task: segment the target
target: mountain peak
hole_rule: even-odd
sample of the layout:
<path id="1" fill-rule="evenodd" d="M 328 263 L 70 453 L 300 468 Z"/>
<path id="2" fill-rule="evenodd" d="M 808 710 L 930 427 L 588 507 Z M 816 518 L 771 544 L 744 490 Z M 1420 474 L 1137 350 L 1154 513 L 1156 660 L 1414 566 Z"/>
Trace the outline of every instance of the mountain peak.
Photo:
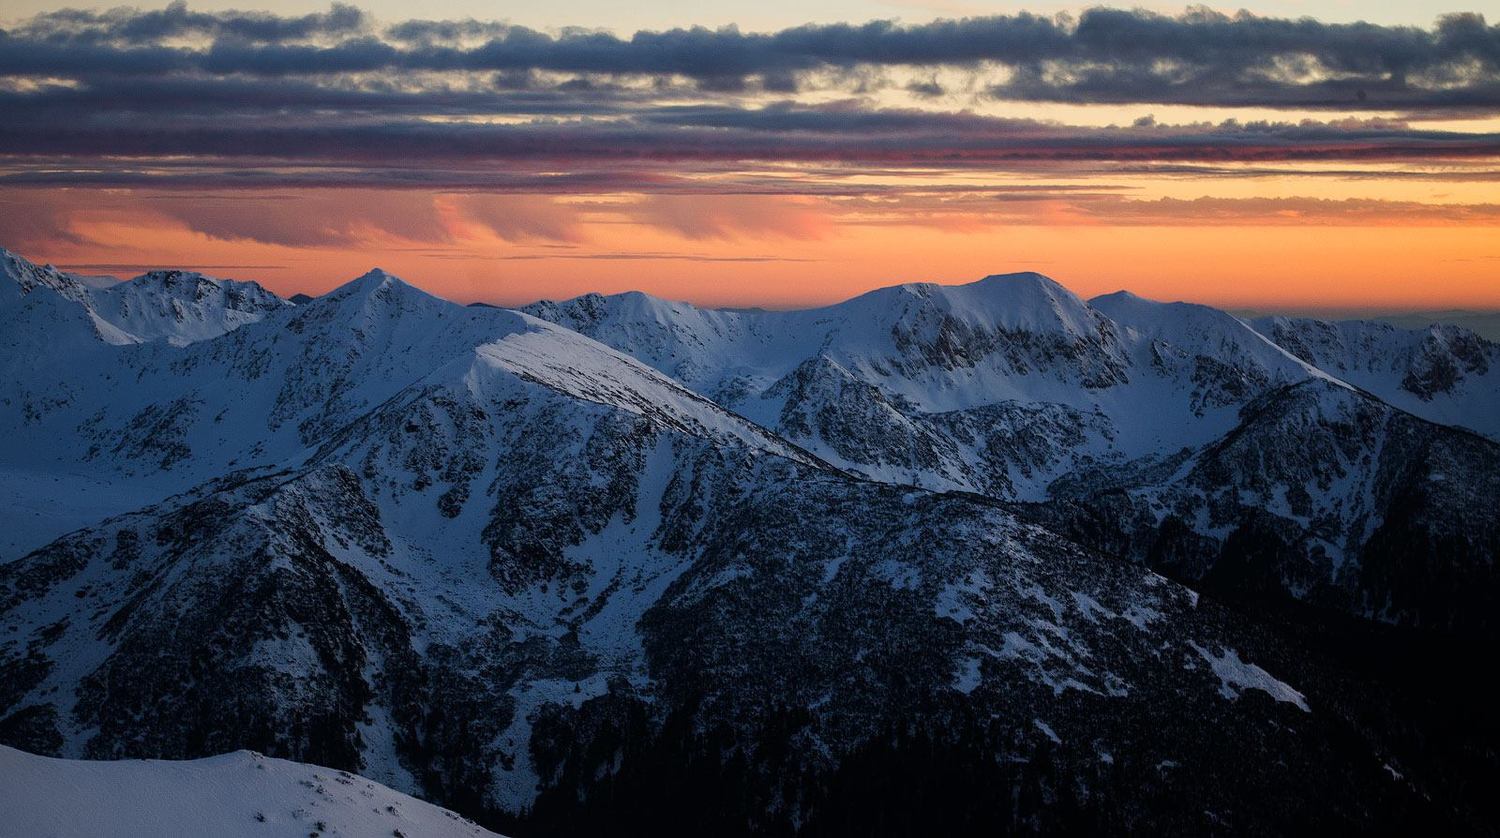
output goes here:
<path id="1" fill-rule="evenodd" d="M 46 287 L 73 301 L 82 302 L 88 297 L 88 289 L 51 265 L 39 265 L 13 252 L 0 247 L 0 274 L 4 275 L 8 286 L 16 288 L 22 297 L 39 287 Z"/>
<path id="2" fill-rule="evenodd" d="M 1177 323 L 1193 321 L 1240 326 L 1244 325 L 1240 319 L 1226 311 L 1203 304 L 1183 301 L 1163 301 L 1147 298 L 1124 290 L 1094 297 L 1086 304 L 1115 321 L 1137 327 L 1153 324 L 1163 319 Z"/>
<path id="3" fill-rule="evenodd" d="M 406 285 L 404 281 L 392 274 L 378 267 L 374 267 L 352 282 L 373 287 L 395 284 Z"/>
<path id="4" fill-rule="evenodd" d="M 1032 271 L 1021 271 L 993 274 L 988 275 L 968 285 L 983 286 L 993 284 L 1028 284 L 1060 290 L 1070 294 L 1062 285 L 1046 275 Z"/>
<path id="5" fill-rule="evenodd" d="M 971 283 L 952 285 L 929 283 L 915 283 L 875 292 L 856 299 L 871 301 L 890 298 L 891 291 L 913 295 L 924 300 L 923 306 L 932 306 L 972 325 L 1021 331 L 1042 332 L 1064 331 L 1077 335 L 1090 334 L 1095 330 L 1094 316 L 1085 303 L 1070 290 L 1050 278 L 1036 272 L 1018 272 L 990 275 Z"/>
<path id="6" fill-rule="evenodd" d="M 224 281 L 195 271 L 176 269 L 155 269 L 144 273 L 127 281 L 140 284 L 152 283 L 168 285 L 184 282 L 195 282 L 199 280 L 205 280 L 214 284 L 220 284 Z"/>
<path id="7" fill-rule="evenodd" d="M 189 270 L 168 269 L 150 271 L 125 282 L 97 290 L 93 295 L 94 306 L 99 315 L 140 341 L 164 340 L 178 346 L 219 336 L 289 305 L 284 299 L 254 282 L 220 279 Z"/>
<path id="8" fill-rule="evenodd" d="M 390 273 L 377 267 L 335 289 L 331 292 L 318 299 L 348 299 L 358 297 L 368 297 L 382 291 L 394 291 L 402 296 L 413 295 L 436 298 Z"/>
<path id="9" fill-rule="evenodd" d="M 1099 295 L 1086 301 L 1092 306 L 1099 304 L 1147 302 L 1151 301 L 1125 289 L 1121 289 L 1114 292 Z"/>

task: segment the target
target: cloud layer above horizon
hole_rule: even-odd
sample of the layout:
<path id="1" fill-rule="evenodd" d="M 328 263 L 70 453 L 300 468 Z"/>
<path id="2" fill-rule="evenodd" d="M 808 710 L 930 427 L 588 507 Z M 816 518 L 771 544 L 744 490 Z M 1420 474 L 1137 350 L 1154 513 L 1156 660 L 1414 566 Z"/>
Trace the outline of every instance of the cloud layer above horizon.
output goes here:
<path id="1" fill-rule="evenodd" d="M 809 25 L 768 32 L 690 28 L 632 34 L 567 29 L 551 32 L 473 19 L 383 22 L 342 3 L 307 15 L 198 11 L 176 2 L 162 10 L 50 11 L 0 29 L 0 243 L 82 261 L 146 220 L 212 241 L 308 250 L 380 245 L 475 257 L 541 258 L 543 244 L 573 258 L 617 252 L 625 226 L 651 230 L 650 253 L 749 259 L 771 243 L 824 241 L 857 230 L 923 228 L 955 235 L 1012 227 L 1455 227 L 1472 231 L 1500 226 L 1500 28 L 1477 14 L 1448 14 L 1427 28 L 1222 14 L 1198 7 L 1178 15 L 1096 8 L 1074 15 L 1013 14 L 928 22 Z M 804 246 L 787 263 L 820 258 Z"/>

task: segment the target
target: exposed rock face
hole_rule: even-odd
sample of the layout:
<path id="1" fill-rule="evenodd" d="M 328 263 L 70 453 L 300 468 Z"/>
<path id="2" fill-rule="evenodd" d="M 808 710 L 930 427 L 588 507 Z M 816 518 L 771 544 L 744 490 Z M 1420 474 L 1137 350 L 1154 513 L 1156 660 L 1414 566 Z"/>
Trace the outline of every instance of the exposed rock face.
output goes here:
<path id="1" fill-rule="evenodd" d="M 1276 825 L 1251 787 L 1308 816 L 1335 796 L 1334 820 L 1365 824 L 1385 811 L 1386 780 L 1375 769 L 1350 771 L 1334 692 L 1280 648 L 1190 592 L 1147 571 L 1102 559 L 975 501 L 870 484 L 784 458 L 723 448 L 649 426 L 658 464 L 619 466 L 634 482 L 621 496 L 636 505 L 609 516 L 581 514 L 559 531 L 553 504 L 513 515 L 526 527 L 499 561 L 427 550 L 470 538 L 414 539 L 444 518 L 430 491 L 396 497 L 336 463 L 227 485 L 78 534 L 4 568 L 13 666 L 36 673 L 8 706 L 5 726 L 16 745 L 93 756 L 183 756 L 241 746 L 375 774 L 381 765 L 402 765 L 428 796 L 493 816 L 536 804 L 542 822 L 585 824 L 591 810 L 576 798 L 611 775 L 650 771 L 655 749 L 678 747 L 741 766 L 745 814 L 776 830 L 838 812 L 825 796 L 854 755 L 883 753 L 889 733 L 917 731 L 946 748 L 988 747 L 1028 762 L 1047 752 L 1048 767 L 997 773 L 1019 784 L 1088 785 L 1124 818 L 1140 817 L 1126 791 L 1131 778 L 1149 777 L 1167 794 L 1189 794 L 1240 825 Z M 1051 825 L 1043 805 L 983 811 Z M 1167 720 L 1192 718 L 1195 732 L 1160 736 Z M 559 454 L 581 454 L 588 439 L 562 439 Z M 482 516 L 458 516 L 456 528 L 490 528 Z M 620 746 L 646 750 L 636 759 L 611 757 Z M 1355 744 L 1371 761 L 1385 742 Z M 486 504 L 510 506 L 503 487 Z M 523 445 L 544 446 L 549 439 L 527 433 Z"/>
<path id="2" fill-rule="evenodd" d="M 1500 387 L 1500 345 L 1459 326 L 1439 325 L 1410 330 L 1370 321 L 1329 322 L 1307 319 L 1277 317 L 1254 321 L 1257 329 L 1304 360 L 1403 409 L 1436 421 L 1468 428 L 1495 438 L 1500 435 L 1500 410 L 1495 409 L 1494 394 Z"/>
<path id="3" fill-rule="evenodd" d="M 944 412 L 929 412 L 852 374 L 824 355 L 802 364 L 767 390 L 763 397 L 780 401 L 782 406 L 776 427 L 781 434 L 798 441 L 849 469 L 890 482 L 942 488 L 966 488 L 1000 499 L 1034 494 L 1058 476 L 1094 459 L 1090 451 L 1110 452 L 1114 428 L 1104 415 L 1054 403 L 1003 402 Z"/>
<path id="4" fill-rule="evenodd" d="M 213 338 L 287 308 L 292 304 L 255 283 L 218 279 L 194 272 L 165 270 L 150 272 L 134 279 L 94 291 L 96 302 L 104 318 L 141 341 L 161 341 L 181 345 Z"/>
<path id="5" fill-rule="evenodd" d="M 9 306 L 21 304 L 38 289 L 44 289 L 41 298 L 57 297 L 76 305 L 73 309 L 92 321 L 95 338 L 110 344 L 127 344 L 159 341 L 180 345 L 215 337 L 291 305 L 256 283 L 217 279 L 194 272 L 174 270 L 153 271 L 123 283 L 93 284 L 49 266 L 38 266 L 0 247 L 0 298 Z"/>
<path id="6" fill-rule="evenodd" d="M 1039 518 L 1073 537 L 1150 564 L 1171 575 L 1225 595 L 1289 598 L 1379 621 L 1428 629 L 1494 632 L 1497 626 L 1487 604 L 1497 597 L 1494 558 L 1500 548 L 1500 522 L 1490 509 L 1500 494 L 1500 447 L 1474 434 L 1425 422 L 1348 388 L 1316 381 L 1273 392 L 1245 407 L 1243 422 L 1220 440 L 1165 468 L 1153 461 L 1115 470 L 1113 478 L 1078 479 L 1068 487 L 1066 500 L 1032 507 Z"/>
<path id="7" fill-rule="evenodd" d="M 632 833 L 658 827 L 663 806 L 700 832 L 830 833 L 1020 831 L 1166 832 L 1486 828 L 1500 732 L 1453 685 L 1473 671 L 1464 654 L 1493 648 L 1500 447 L 1483 436 L 1410 416 L 1224 313 L 1116 296 L 1087 304 L 1035 274 L 995 278 L 959 289 L 903 285 L 810 313 L 712 312 L 631 295 L 532 306 L 536 315 L 444 303 L 377 270 L 321 298 L 275 307 L 212 339 L 111 343 L 61 278 L 31 265 L 0 301 L 0 338 L 44 360 L 8 361 L 0 457 L 7 481 L 86 465 L 99 480 L 140 491 L 0 569 L 0 743 L 69 756 L 197 756 L 244 748 L 354 771 L 520 834 Z M 141 286 L 173 300 L 234 296 L 202 277 L 160 274 Z M 32 343 L 45 333 L 61 348 L 45 357 Z M 1460 405 L 1434 387 L 1432 405 Z"/>

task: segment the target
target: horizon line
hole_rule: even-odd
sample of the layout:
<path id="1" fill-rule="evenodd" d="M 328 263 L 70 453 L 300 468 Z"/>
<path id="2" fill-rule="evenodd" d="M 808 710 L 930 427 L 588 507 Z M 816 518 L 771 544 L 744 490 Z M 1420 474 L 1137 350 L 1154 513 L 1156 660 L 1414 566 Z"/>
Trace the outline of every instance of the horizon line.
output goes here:
<path id="1" fill-rule="evenodd" d="M 778 305 L 766 302 L 712 305 L 657 294 L 637 288 L 614 292 L 592 290 L 561 297 L 540 297 L 513 304 L 481 299 L 463 300 L 431 290 L 418 279 L 413 279 L 373 266 L 365 272 L 337 283 L 327 291 L 315 293 L 305 290 L 283 293 L 267 288 L 269 292 L 288 300 L 301 294 L 316 300 L 374 271 L 381 271 L 436 298 L 461 306 L 477 305 L 514 310 L 541 303 L 562 303 L 588 296 L 613 297 L 636 294 L 669 303 L 686 305 L 702 310 L 732 312 L 791 312 L 815 310 L 839 305 L 870 293 L 911 285 L 930 285 L 944 287 L 963 287 L 999 277 L 1034 275 L 1050 281 L 1091 307 L 1094 301 L 1115 294 L 1126 293 L 1154 303 L 1202 305 L 1245 319 L 1265 316 L 1304 316 L 1328 319 L 1348 320 L 1406 316 L 1481 316 L 1500 315 L 1500 308 L 1464 307 L 1421 308 L 1395 306 L 1281 305 L 1266 303 L 1251 305 L 1225 305 L 1191 299 L 1164 299 L 1142 295 L 1126 287 L 1086 297 L 1073 290 L 1067 283 L 1041 271 L 1027 270 L 993 272 L 975 279 L 953 281 L 935 280 L 909 280 L 877 285 L 863 292 L 810 305 Z M 293 270 L 288 265 L 254 265 L 204 264 L 188 267 L 138 263 L 38 263 L 16 251 L 0 246 L 2 250 L 36 264 L 45 264 L 67 273 L 82 273 L 88 270 L 104 270 L 109 272 L 93 275 L 111 278 L 123 283 L 157 271 L 179 270 L 200 273 L 215 279 L 261 283 L 257 280 L 206 274 L 213 270 Z M 128 268 L 135 272 L 129 276 L 119 276 L 112 268 Z"/>

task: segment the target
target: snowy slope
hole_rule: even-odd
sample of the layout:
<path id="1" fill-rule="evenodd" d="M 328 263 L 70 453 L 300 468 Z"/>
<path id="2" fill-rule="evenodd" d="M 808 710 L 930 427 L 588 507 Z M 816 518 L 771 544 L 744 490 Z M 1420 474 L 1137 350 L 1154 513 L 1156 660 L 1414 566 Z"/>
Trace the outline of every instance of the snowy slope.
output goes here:
<path id="1" fill-rule="evenodd" d="M 0 316 L 9 320 L 27 309 L 22 303 L 35 290 L 42 289 L 41 297 L 72 302 L 92 323 L 95 337 L 108 344 L 124 344 L 163 341 L 179 346 L 220 335 L 291 304 L 253 282 L 216 279 L 191 271 L 155 271 L 125 282 L 101 282 L 99 278 L 69 274 L 48 266 L 38 266 L 0 247 Z"/>
<path id="2" fill-rule="evenodd" d="M 1165 303 L 1146 299 L 1124 291 L 1093 298 L 1088 305 L 1152 346 L 1154 363 L 1166 365 L 1188 361 L 1200 364 L 1206 360 L 1248 373 L 1246 389 L 1256 389 L 1267 381 L 1294 381 L 1327 376 L 1310 363 L 1296 356 L 1255 331 L 1238 318 L 1210 306 L 1180 302 Z M 1203 371 L 1195 370 L 1195 380 L 1204 377 Z"/>
<path id="3" fill-rule="evenodd" d="M 82 303 L 90 299 L 89 286 L 69 275 L 49 265 L 39 266 L 10 251 L 0 248 L 0 300 L 7 308 L 37 289 L 48 289 L 66 298 Z"/>
<path id="4" fill-rule="evenodd" d="M 993 276 L 965 286 L 914 284 L 881 289 L 827 308 L 787 312 L 705 310 L 635 294 L 536 304 L 528 309 L 632 355 L 845 468 L 873 478 L 938 488 L 971 490 L 1006 498 L 1041 498 L 1052 480 L 1078 467 L 1170 452 L 1209 440 L 1233 427 L 1239 406 L 1266 389 L 1321 374 L 1227 315 L 1198 307 L 1167 307 L 1135 299 L 1085 302 L 1048 278 L 1029 273 Z"/>
<path id="5" fill-rule="evenodd" d="M 331 433 L 478 344 L 523 327 L 521 316 L 493 310 L 481 313 L 433 298 L 376 271 L 306 306 L 277 305 L 267 316 L 217 338 L 178 346 L 172 342 L 100 341 L 94 329 L 99 319 L 83 307 L 45 289 L 24 295 L 21 309 L 0 333 L 13 349 L 0 359 L 0 401 L 13 407 L 0 414 L 0 476 L 19 483 L 7 490 L 25 494 L 27 476 L 48 472 L 129 484 L 137 501 L 109 511 L 122 512 L 237 469 L 275 466 L 304 459 Z M 64 508 L 53 508 L 59 527 L 76 518 Z M 154 283 L 129 284 L 133 293 L 147 293 Z M 62 506 L 72 502 L 64 491 L 54 497 Z"/>
<path id="6" fill-rule="evenodd" d="M 989 742 L 1025 754 L 1065 737 L 1069 764 L 1096 765 L 1096 750 L 1143 754 L 1140 772 L 1165 759 L 1193 766 L 1185 777 L 1206 777 L 1222 804 L 1251 815 L 1222 777 L 1249 730 L 1270 754 L 1253 774 L 1285 794 L 1302 795 L 1315 778 L 1344 774 L 1321 750 L 1335 716 L 1317 712 L 1324 688 L 1223 613 L 1201 608 L 1190 591 L 1145 570 L 1082 552 L 985 504 L 864 482 L 778 455 L 692 436 L 655 419 L 526 384 L 469 405 L 440 390 L 385 409 L 310 469 L 205 490 L 73 535 L 0 570 L 5 666 L 17 675 L 0 726 L 11 740 L 72 755 L 186 754 L 241 745 L 348 768 L 406 790 L 514 815 L 574 783 L 609 776 L 617 724 L 695 709 L 707 729 L 730 725 L 740 742 L 774 742 L 782 705 L 810 708 L 809 746 L 790 752 L 787 766 L 742 786 L 777 822 L 795 815 L 775 800 L 776 778 L 828 773 L 887 719 L 940 719 L 934 708 L 964 707 L 989 720 Z M 1161 715 L 1207 720 L 1216 735 L 1157 737 Z M 1254 677 L 1228 677 L 1204 658 L 1241 662 Z"/>
<path id="7" fill-rule="evenodd" d="M 72 756 L 186 755 L 248 747 L 358 771 L 397 788 L 515 816 L 569 779 L 570 742 L 612 736 L 571 714 L 627 712 L 660 721 L 695 695 L 705 719 L 761 738 L 776 720 L 761 702 L 764 689 L 818 710 L 820 745 L 798 753 L 791 776 L 834 770 L 835 757 L 868 741 L 874 716 L 960 700 L 1017 723 L 994 734 L 1028 749 L 1050 740 L 1031 720 L 1045 716 L 1052 735 L 1102 738 L 1121 750 L 1140 748 L 1141 716 L 1169 707 L 1234 728 L 1277 722 L 1317 740 L 1322 722 L 1291 701 L 1249 702 L 1200 660 L 1237 655 L 1280 675 L 1273 651 L 1197 615 L 1191 593 L 1142 569 L 1103 563 L 988 505 L 853 479 L 795 445 L 643 364 L 575 332 L 510 311 L 454 306 L 376 270 L 323 297 L 190 346 L 99 344 L 97 369 L 73 372 L 77 396 L 13 428 L 12 438 L 55 439 L 43 452 L 6 448 L 19 464 L 86 462 L 132 486 L 173 479 L 186 491 L 77 531 L 0 568 L 0 659 L 13 674 L 0 720 L 6 740 Z M 927 285 L 893 291 L 906 338 L 877 331 L 845 349 L 846 362 L 906 350 L 914 377 L 931 382 L 964 367 L 971 342 L 1040 340 L 1010 326 L 1046 328 L 1040 346 L 1062 349 L 1043 374 L 1051 387 L 1108 361 L 1112 348 L 1054 288 L 1029 280 L 980 290 L 982 298 L 1035 304 L 1026 322 L 973 314 Z M 969 421 L 1065 432 L 1074 415 L 988 405 L 940 421 L 957 436 Z M 1216 760 L 1185 740 L 1148 746 L 1204 766 Z M 1061 691 L 1090 702 L 1070 721 L 1046 710 Z M 849 327 L 891 305 L 877 295 L 843 323 Z M 757 783 L 763 809 L 793 817 Z M 1298 752 L 1303 768 L 1323 764 L 1318 752 Z M 132 382 L 123 392 L 104 386 L 111 377 Z M 1018 451 L 1043 443 L 1017 433 Z"/>
<path id="8" fill-rule="evenodd" d="M 204 471 L 174 474 L 160 465 L 181 458 L 175 423 L 189 420 L 183 409 L 200 402 L 184 392 L 171 369 L 177 348 L 219 335 L 292 306 L 252 283 L 240 283 L 173 271 L 151 273 L 126 283 L 100 285 L 0 250 L 0 463 L 0 495 L 13 517 L 0 535 L 0 560 L 17 556 L 75 528 L 165 497 L 223 467 L 223 460 Z M 128 408 L 137 430 L 134 436 L 109 420 L 110 412 Z M 110 458 L 117 455 L 154 458 L 158 467 L 143 469 Z"/>
<path id="9" fill-rule="evenodd" d="M 1244 596 L 1297 599 L 1375 620 L 1434 629 L 1489 632 L 1495 627 L 1492 604 L 1500 595 L 1493 557 L 1500 540 L 1500 446 L 1471 432 L 1426 422 L 1364 393 L 1329 381 L 1315 380 L 1271 392 L 1246 406 L 1241 423 L 1222 438 L 1166 464 L 1148 461 L 1077 475 L 1058 490 L 1069 502 L 1037 507 L 1040 517 L 1058 530 L 1232 598 Z"/>
<path id="10" fill-rule="evenodd" d="M 1149 301 L 1123 291 L 1085 302 L 1044 276 L 1010 273 L 959 286 L 913 284 L 881 289 L 827 308 L 787 312 L 707 310 L 633 293 L 534 304 L 526 310 L 608 343 L 849 470 L 877 479 L 1024 499 L 1044 498 L 1051 482 L 1072 470 L 1171 454 L 1186 446 L 1204 445 L 1235 427 L 1242 406 L 1275 388 L 1311 379 L 1346 380 L 1424 418 L 1493 434 L 1500 412 L 1494 347 L 1451 327 L 1403 336 L 1385 326 L 1383 335 L 1356 339 L 1354 326 L 1305 321 L 1250 324 L 1209 306 Z M 1312 339 L 1332 329 L 1336 339 Z"/>
<path id="11" fill-rule="evenodd" d="M 77 272 L 64 272 L 68 277 L 85 286 L 96 289 L 105 289 L 120 283 L 121 279 L 113 275 L 85 274 Z"/>
<path id="12" fill-rule="evenodd" d="M 1254 583 L 1366 617 L 1424 625 L 1454 617 L 1475 626 L 1488 622 L 1482 603 L 1495 595 L 1483 564 L 1494 534 L 1484 505 L 1500 501 L 1500 490 L 1482 464 L 1496 462 L 1495 445 L 1427 426 L 1413 416 L 1483 431 L 1500 422 L 1495 346 L 1451 326 L 1409 333 L 1377 324 L 1243 320 L 1208 306 L 1150 301 L 1122 291 L 1083 303 L 1046 278 L 1026 274 L 991 277 L 966 286 L 909 285 L 883 289 L 832 307 L 806 312 L 718 312 L 632 295 L 536 305 L 531 308 L 671 371 L 843 468 L 877 480 L 1032 501 L 1088 497 L 1079 516 L 1058 526 L 1111 552 L 1124 552 L 1197 584 L 1224 555 L 1264 541 L 1267 527 L 1285 547 L 1263 561 L 1267 578 Z M 1398 571 L 1384 567 L 1400 543 L 1437 559 L 1404 558 Z M 1391 582 L 1393 574 L 1422 589 L 1446 594 L 1416 595 Z M 1194 532 L 1179 545 L 1162 533 Z M 1241 561 L 1233 554 L 1218 573 Z"/>
<path id="13" fill-rule="evenodd" d="M 1106 386 L 1120 361 L 1117 346 L 1100 321 L 1073 293 L 1037 274 L 997 275 L 967 286 L 911 284 L 881 289 L 826 308 L 784 312 L 700 309 L 634 292 L 611 297 L 590 295 L 561 303 L 537 303 L 526 311 L 560 323 L 628 353 L 712 397 L 738 407 L 745 390 L 760 391 L 820 354 L 928 410 L 949 410 L 1035 393 L 1038 387 L 1060 392 L 1082 386 Z M 1001 389 L 978 393 L 976 377 Z"/>
<path id="14" fill-rule="evenodd" d="M 495 835 L 456 814 L 349 773 L 272 758 L 245 751 L 189 761 L 131 760 L 93 762 L 43 758 L 0 744 L 0 833 L 17 836 L 72 838 L 139 838 L 143 836 L 245 838 L 325 836 L 466 836 Z"/>
<path id="15" fill-rule="evenodd" d="M 100 316 L 94 302 L 95 289 L 50 266 L 38 266 L 0 247 L 0 328 L 10 337 L 25 335 L 31 339 L 51 333 L 54 325 L 63 322 L 71 324 L 54 330 L 62 350 L 85 339 L 112 344 L 137 343 L 135 338 Z"/>
<path id="16" fill-rule="evenodd" d="M 192 272 L 168 270 L 148 273 L 127 281 L 96 290 L 92 296 L 95 309 L 102 318 L 141 341 L 163 340 L 179 346 L 217 336 L 263 318 L 268 314 L 292 305 L 256 283 L 219 279 Z"/>
<path id="17" fill-rule="evenodd" d="M 756 447 L 805 459 L 807 455 L 642 364 L 574 332 L 510 311 L 460 306 L 431 296 L 383 272 L 375 271 L 303 306 L 278 306 L 270 315 L 217 338 L 179 346 L 166 343 L 115 346 L 94 339 L 86 313 L 58 300 L 56 319 L 29 318 L 39 329 L 10 330 L 17 351 L 0 363 L 13 372 L 0 387 L 19 409 L 0 415 L 0 477 L 16 496 L 27 493 L 29 476 L 52 473 L 61 477 L 39 487 L 50 509 L 23 544 L 33 548 L 81 523 L 66 505 L 86 501 L 90 510 L 114 494 L 137 501 L 108 511 L 121 512 L 241 468 L 283 468 L 301 463 L 343 429 L 410 388 L 483 387 L 496 376 L 539 383 L 576 397 L 653 415 L 703 436 L 732 438 Z M 69 501 L 67 487 L 84 475 L 140 488 L 140 492 L 92 494 Z M 76 344 L 71 351 L 37 352 L 31 347 L 63 344 L 69 334 Z M 176 279 L 198 288 L 206 279 Z"/>
<path id="18" fill-rule="evenodd" d="M 1302 359 L 1372 393 L 1396 407 L 1434 421 L 1464 427 L 1500 440 L 1500 345 L 1460 326 L 1438 324 L 1410 330 L 1372 321 L 1348 321 L 1334 322 L 1297 318 L 1275 317 L 1254 320 L 1255 328 Z"/>
<path id="19" fill-rule="evenodd" d="M 1484 338 L 1493 342 L 1500 341 L 1500 313 L 1488 311 L 1447 310 L 1449 311 L 1419 312 L 1373 317 L 1375 321 L 1389 324 L 1401 328 L 1418 330 L 1437 324 L 1446 324 L 1465 328 Z"/>

